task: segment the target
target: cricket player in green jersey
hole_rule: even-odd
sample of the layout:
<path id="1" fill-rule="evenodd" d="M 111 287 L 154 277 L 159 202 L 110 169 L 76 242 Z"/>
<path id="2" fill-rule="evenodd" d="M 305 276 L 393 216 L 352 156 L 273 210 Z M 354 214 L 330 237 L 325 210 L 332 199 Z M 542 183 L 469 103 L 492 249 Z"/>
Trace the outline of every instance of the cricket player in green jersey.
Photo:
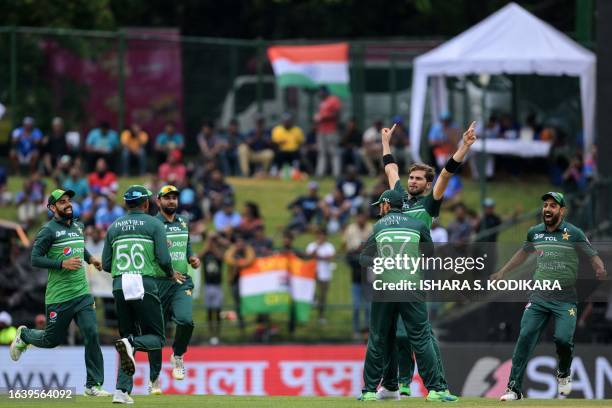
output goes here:
<path id="1" fill-rule="evenodd" d="M 17 329 L 17 334 L 10 347 L 10 356 L 16 362 L 29 345 L 41 348 L 53 348 L 64 342 L 71 320 L 75 321 L 83 337 L 85 349 L 85 361 L 87 376 L 84 394 L 88 396 L 110 396 L 110 393 L 102 389 L 104 377 L 104 365 L 98 337 L 94 298 L 90 293 L 83 262 L 87 262 L 101 271 L 101 262 L 86 251 L 82 224 L 74 219 L 71 199 L 76 194 L 71 190 L 55 189 L 48 198 L 47 207 L 53 214 L 53 218 L 42 227 L 34 241 L 31 257 L 32 266 L 48 269 L 48 281 L 45 296 L 46 329 L 42 330 L 27 329 L 24 325 Z"/>
<path id="2" fill-rule="evenodd" d="M 185 279 L 181 286 L 167 279 L 161 269 L 156 280 L 166 323 L 170 318 L 176 325 L 176 331 L 171 360 L 173 367 L 172 376 L 177 380 L 183 380 L 185 376 L 183 357 L 191 338 L 194 327 L 192 312 L 192 293 L 194 286 L 190 266 L 196 270 L 200 265 L 199 257 L 194 256 L 189 238 L 188 220 L 176 214 L 179 203 L 179 191 L 174 185 L 167 185 L 162 187 L 158 193 L 157 200 L 159 211 L 156 218 L 160 220 L 165 227 L 173 269 L 181 273 Z M 162 393 L 159 375 L 162 365 L 162 349 L 149 352 L 150 374 L 149 393 L 153 395 L 161 395 Z"/>
<path id="3" fill-rule="evenodd" d="M 173 270 L 170 253 L 168 247 L 165 228 L 161 221 L 147 214 L 152 193 L 142 185 L 131 185 L 123 196 L 129 213 L 113 221 L 106 234 L 102 260 L 103 269 L 111 272 L 113 279 L 113 293 L 121 338 L 114 343 L 120 357 L 120 366 L 113 403 L 134 403 L 130 395 L 133 383 L 132 378 L 135 370 L 134 350 L 150 351 L 161 350 L 165 342 L 164 323 L 159 291 L 156 279 L 161 269 L 166 277 L 179 287 L 185 279 L 182 273 Z"/>
<path id="4" fill-rule="evenodd" d="M 538 253 L 533 280 L 558 281 L 561 289 L 557 291 L 533 291 L 522 315 L 519 337 L 512 356 L 512 367 L 506 392 L 500 397 L 501 401 L 519 400 L 523 398 L 521 391 L 523 379 L 527 364 L 540 336 L 551 317 L 555 320 L 554 341 L 559 361 L 557 372 L 558 394 L 565 396 L 571 392 L 571 374 L 570 370 L 574 348 L 573 340 L 577 316 L 577 297 L 575 287 L 579 263 L 579 252 L 589 258 L 597 279 L 604 279 L 607 274 L 604 264 L 582 230 L 564 220 L 566 209 L 563 193 L 549 192 L 542 196 L 543 205 L 542 210 L 543 223 L 534 226 L 529 229 L 525 243 L 499 271 L 491 276 L 491 280 L 500 280 L 509 272 L 523 263 L 531 253 Z"/>
<path id="5" fill-rule="evenodd" d="M 456 397 L 447 393 L 436 359 L 425 302 L 407 302 L 373 301 L 371 307 L 369 336 L 364 367 L 364 387 L 360 400 L 365 401 L 378 401 L 376 390 L 382 378 L 386 360 L 390 354 L 394 352 L 396 331 L 398 323 L 403 324 L 417 360 L 425 386 L 429 391 L 427 401 L 457 401 Z M 386 190 L 374 205 L 378 205 L 382 218 L 374 225 L 372 233 L 368 239 L 360 256 L 360 263 L 364 266 L 376 264 L 376 257 L 393 258 L 397 256 L 421 257 L 421 243 L 431 243 L 430 231 L 423 222 L 402 214 L 403 196 L 396 190 Z M 410 276 L 409 272 L 392 267 L 378 275 L 384 283 L 398 282 Z"/>
<path id="6" fill-rule="evenodd" d="M 398 167 L 391 153 L 390 141 L 396 125 L 390 128 L 383 128 L 381 132 L 383 151 L 383 161 L 388 179 L 389 187 L 401 193 L 404 199 L 402 212 L 410 217 L 422 220 L 430 230 L 434 218 L 438 217 L 443 196 L 450 179 L 457 171 L 469 150 L 470 146 L 476 141 L 475 122 L 474 121 L 463 135 L 462 144 L 454 154 L 440 174 L 432 189 L 435 173 L 433 168 L 425 164 L 415 164 L 410 167 L 408 177 L 408 191 L 401 184 Z M 415 368 L 412 349 L 402 325 L 398 323 L 397 344 L 397 353 L 391 353 L 391 359 L 387 367 L 379 394 L 379 399 L 397 399 L 397 393 L 394 391 L 399 389 L 399 395 L 410 396 L 410 386 Z M 443 378 L 445 377 L 441 355 L 438 343 L 432 331 L 434 348 Z"/>

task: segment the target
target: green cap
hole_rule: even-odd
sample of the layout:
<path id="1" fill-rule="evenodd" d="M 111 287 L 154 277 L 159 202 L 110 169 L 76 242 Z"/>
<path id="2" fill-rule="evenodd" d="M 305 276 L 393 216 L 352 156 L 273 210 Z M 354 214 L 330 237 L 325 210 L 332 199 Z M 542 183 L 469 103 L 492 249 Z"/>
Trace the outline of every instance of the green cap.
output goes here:
<path id="1" fill-rule="evenodd" d="M 48 198 L 48 202 L 47 205 L 52 205 L 56 203 L 63 195 L 67 195 L 71 198 L 75 196 L 76 193 L 72 190 L 67 190 L 57 189 L 52 192 Z"/>
<path id="2" fill-rule="evenodd" d="M 138 200 L 152 196 L 153 193 L 145 187 L 141 185 L 131 185 L 127 190 L 123 196 L 125 201 L 133 201 Z"/>
<path id="3" fill-rule="evenodd" d="M 401 193 L 395 190 L 385 190 L 376 202 L 372 203 L 372 206 L 376 206 L 382 203 L 386 202 L 390 204 L 392 208 L 401 208 L 403 204 L 403 197 Z"/>
<path id="4" fill-rule="evenodd" d="M 564 196 L 562 193 L 556 192 L 548 192 L 542 196 L 542 201 L 544 201 L 548 198 L 551 198 L 556 202 L 562 207 L 566 206 L 565 205 L 565 201 Z"/>
<path id="5" fill-rule="evenodd" d="M 165 196 L 172 193 L 179 194 L 179 189 L 173 185 L 166 185 L 162 187 L 161 188 L 158 193 L 158 198 L 161 197 Z"/>

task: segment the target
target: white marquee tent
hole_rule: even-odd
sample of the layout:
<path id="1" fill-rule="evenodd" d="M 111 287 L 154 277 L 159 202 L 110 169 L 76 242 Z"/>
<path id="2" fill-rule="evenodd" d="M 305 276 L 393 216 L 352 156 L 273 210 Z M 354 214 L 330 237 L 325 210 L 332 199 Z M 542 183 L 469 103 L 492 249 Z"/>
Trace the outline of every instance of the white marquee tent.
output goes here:
<path id="1" fill-rule="evenodd" d="M 579 77 L 580 83 L 585 153 L 589 150 L 594 138 L 596 83 L 596 58 L 594 54 L 548 24 L 542 21 L 513 2 L 506 6 L 471 28 L 445 43 L 415 59 L 414 66 L 411 105 L 410 130 L 412 151 L 415 160 L 420 160 L 420 144 L 428 81 L 431 77 L 437 90 L 433 96 L 433 106 L 447 106 L 447 96 L 442 87 L 444 76 L 460 76 L 472 74 L 533 74 L 554 76 L 566 75 Z"/>

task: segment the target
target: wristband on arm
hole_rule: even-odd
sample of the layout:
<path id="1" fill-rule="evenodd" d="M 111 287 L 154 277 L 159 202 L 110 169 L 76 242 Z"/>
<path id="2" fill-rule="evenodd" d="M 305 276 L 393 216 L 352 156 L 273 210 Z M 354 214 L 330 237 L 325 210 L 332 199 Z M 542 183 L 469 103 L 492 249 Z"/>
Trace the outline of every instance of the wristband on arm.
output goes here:
<path id="1" fill-rule="evenodd" d="M 445 166 L 446 171 L 447 171 L 452 174 L 456 173 L 462 163 L 456 161 L 451 157 L 447 162 Z"/>
<path id="2" fill-rule="evenodd" d="M 394 158 L 392 154 L 385 154 L 387 155 L 383 155 L 383 163 L 385 167 L 388 164 L 396 163 Z"/>

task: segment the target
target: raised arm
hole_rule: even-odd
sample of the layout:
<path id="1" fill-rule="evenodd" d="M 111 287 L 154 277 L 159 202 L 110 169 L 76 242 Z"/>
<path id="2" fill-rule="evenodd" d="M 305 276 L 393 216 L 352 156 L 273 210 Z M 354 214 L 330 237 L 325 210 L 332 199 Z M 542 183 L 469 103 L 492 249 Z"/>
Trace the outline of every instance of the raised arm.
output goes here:
<path id="1" fill-rule="evenodd" d="M 509 261 L 497 272 L 491 275 L 491 280 L 501 280 L 506 273 L 514 269 L 522 264 L 527 258 L 529 254 L 523 247 L 517 251 Z"/>
<path id="2" fill-rule="evenodd" d="M 399 175 L 399 170 L 397 165 L 394 161 L 391 155 L 390 143 L 391 137 L 395 129 L 396 125 L 395 123 L 391 128 L 383 128 L 381 131 L 381 135 L 383 151 L 383 160 L 385 173 L 387 177 L 390 189 L 393 189 L 396 183 L 400 180 Z"/>
<path id="3" fill-rule="evenodd" d="M 446 188 L 450 179 L 463 161 L 471 145 L 476 141 L 475 122 L 472 123 L 463 135 L 463 142 L 441 172 L 433 188 L 433 197 L 436 201 L 442 199 Z"/>

